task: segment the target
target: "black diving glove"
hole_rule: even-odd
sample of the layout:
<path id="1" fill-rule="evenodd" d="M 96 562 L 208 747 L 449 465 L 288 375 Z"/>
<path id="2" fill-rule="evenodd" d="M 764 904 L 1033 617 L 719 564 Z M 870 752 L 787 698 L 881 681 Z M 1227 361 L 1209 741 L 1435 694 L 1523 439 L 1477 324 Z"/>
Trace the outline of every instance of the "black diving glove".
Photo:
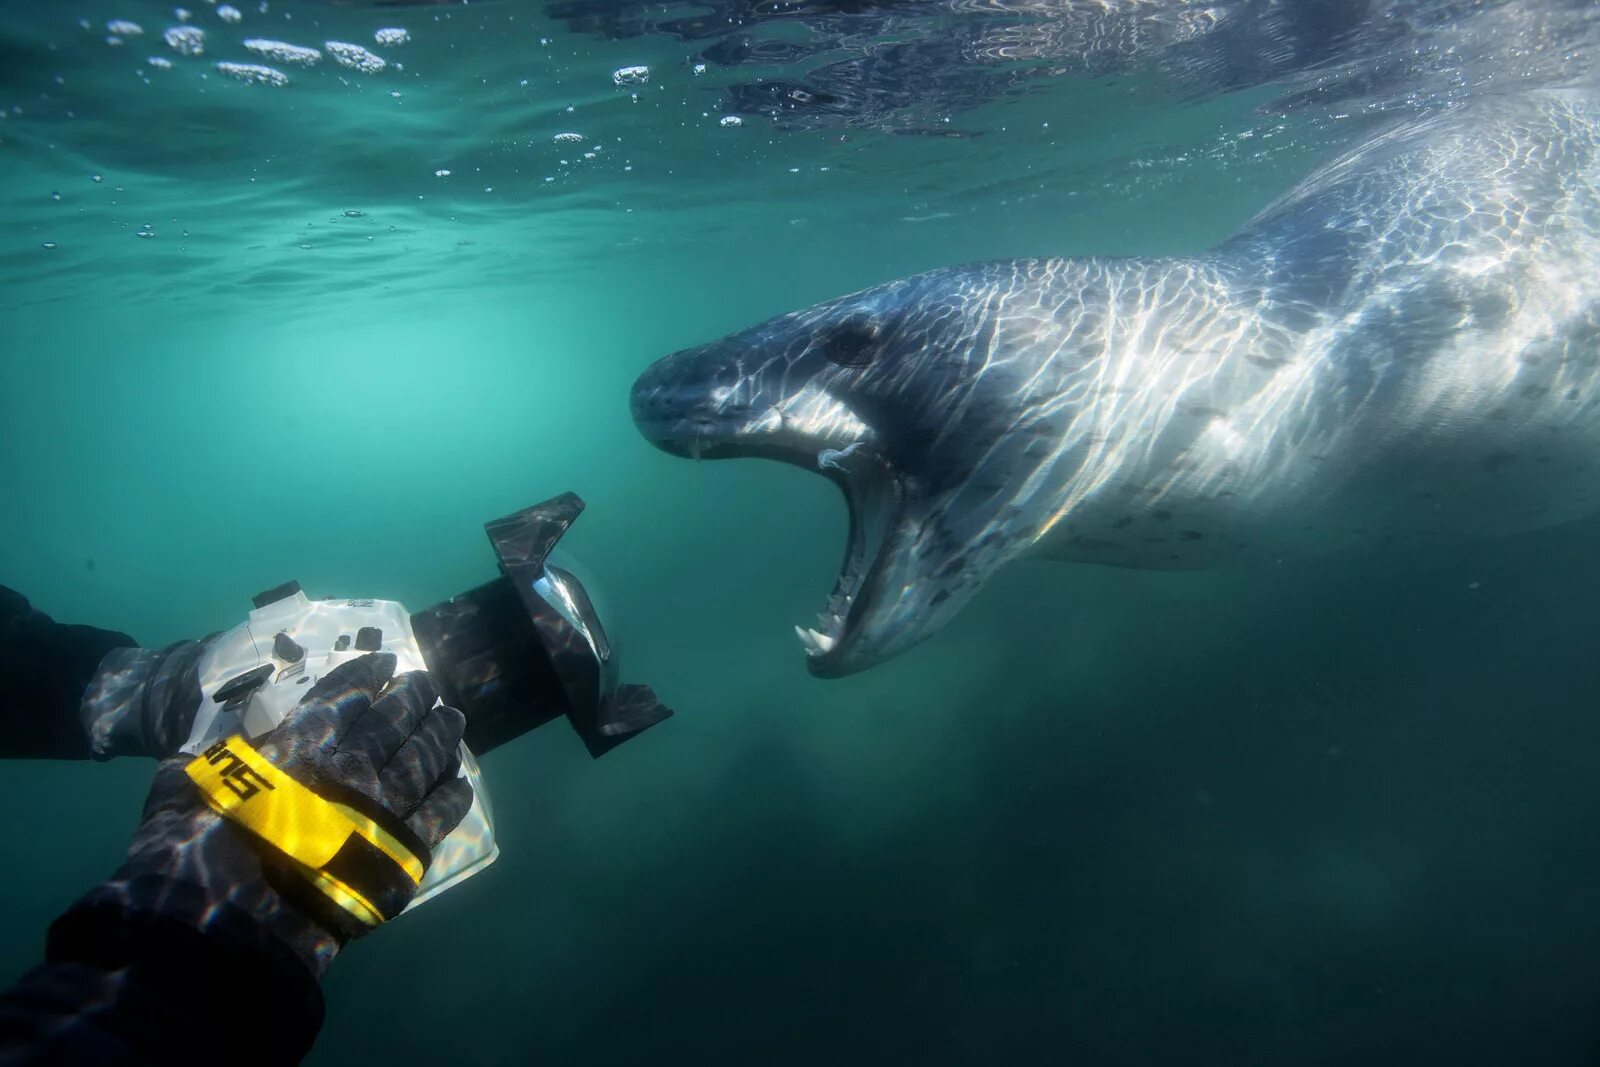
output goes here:
<path id="1" fill-rule="evenodd" d="M 396 661 L 392 654 L 369 654 L 340 666 L 316 683 L 279 726 L 253 747 L 236 738 L 220 741 L 200 757 L 176 756 L 162 762 L 126 862 L 112 879 L 90 893 L 52 929 L 49 953 L 53 961 L 83 950 L 82 915 L 102 913 L 149 927 L 176 924 L 235 944 L 267 934 L 319 977 L 344 943 L 401 910 L 415 893 L 416 881 L 384 872 L 367 845 L 340 867 L 319 871 L 295 860 L 292 825 L 302 809 L 280 809 L 278 841 L 214 809 L 218 793 L 225 799 L 248 792 L 272 801 L 312 793 L 305 810 L 332 810 L 329 801 L 378 829 L 367 836 L 403 845 L 426 868 L 429 854 L 468 813 L 473 799 L 470 784 L 458 776 L 463 714 L 436 702 L 435 686 L 423 671 L 394 676 Z M 369 911 L 364 915 L 319 880 L 330 872 L 335 886 L 363 891 Z M 258 760 L 259 772 L 239 769 L 241 756 Z M 210 794 L 200 776 L 212 772 Z"/>
<path id="2" fill-rule="evenodd" d="M 121 647 L 110 650 L 100 661 L 82 697 L 78 715 L 89 744 L 89 756 L 101 762 L 118 756 L 141 755 L 162 759 L 174 754 L 187 740 L 202 698 L 198 680 L 198 666 L 213 636 L 199 641 L 182 641 L 160 649 Z"/>

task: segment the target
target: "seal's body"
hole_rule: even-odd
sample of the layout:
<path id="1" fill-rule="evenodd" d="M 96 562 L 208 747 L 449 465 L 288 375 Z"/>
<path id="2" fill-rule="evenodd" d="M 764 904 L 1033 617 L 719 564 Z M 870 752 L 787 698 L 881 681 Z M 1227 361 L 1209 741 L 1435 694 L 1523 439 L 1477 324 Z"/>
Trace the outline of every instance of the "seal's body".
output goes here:
<path id="1" fill-rule="evenodd" d="M 820 305 L 658 362 L 634 386 L 635 420 L 664 449 L 709 456 L 764 455 L 813 466 L 843 486 L 853 513 L 850 551 L 822 630 L 802 631 L 816 674 L 845 674 L 879 661 L 935 631 L 1001 563 L 1024 554 L 1146 568 L 1199 567 L 1500 534 L 1547 526 L 1600 510 L 1600 100 L 1575 92 L 1526 92 L 1388 128 L 1322 169 L 1209 254 L 1179 258 L 1012 260 L 934 271 Z"/>

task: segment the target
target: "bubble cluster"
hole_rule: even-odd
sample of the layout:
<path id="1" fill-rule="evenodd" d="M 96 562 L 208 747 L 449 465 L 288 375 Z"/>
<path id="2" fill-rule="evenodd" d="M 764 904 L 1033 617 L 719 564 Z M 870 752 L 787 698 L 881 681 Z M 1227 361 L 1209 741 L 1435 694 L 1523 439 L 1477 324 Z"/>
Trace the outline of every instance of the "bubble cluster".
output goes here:
<path id="1" fill-rule="evenodd" d="M 148 56 L 147 63 L 151 66 L 163 69 L 170 69 L 173 65 L 171 61 L 163 56 Z"/>
<path id="2" fill-rule="evenodd" d="M 273 68 L 257 64 L 223 61 L 216 64 L 216 69 L 220 73 L 245 83 L 281 87 L 290 83 L 287 75 Z"/>
<path id="3" fill-rule="evenodd" d="M 243 47 L 257 54 L 278 62 L 301 66 L 310 66 L 321 60 L 321 52 L 314 48 L 305 47 L 271 39 L 251 38 L 243 41 Z"/>
<path id="4" fill-rule="evenodd" d="M 649 79 L 650 72 L 648 66 L 640 65 L 634 65 L 620 68 L 614 71 L 612 77 L 614 84 L 618 86 L 634 86 L 646 84 Z"/>
<path id="5" fill-rule="evenodd" d="M 555 144 L 576 144 L 581 143 L 585 140 L 584 135 L 574 132 L 561 132 L 554 135 L 553 140 Z"/>
<path id="6" fill-rule="evenodd" d="M 398 27 L 379 28 L 374 34 L 374 38 L 377 44 L 386 47 L 393 47 L 406 44 L 410 41 L 410 35 L 406 29 Z"/>
<path id="7" fill-rule="evenodd" d="M 719 121 L 720 126 L 728 128 L 734 128 L 742 126 L 743 120 L 739 116 L 730 115 L 722 117 Z"/>
<path id="8" fill-rule="evenodd" d="M 217 7 L 217 14 L 222 20 L 231 24 L 235 24 L 241 21 L 243 16 L 240 10 L 230 5 L 224 4 Z"/>
<path id="9" fill-rule="evenodd" d="M 185 56 L 198 56 L 203 54 L 205 46 L 205 35 L 203 30 L 195 26 L 182 25 L 169 28 L 163 34 L 164 40 L 172 49 Z"/>
<path id="10" fill-rule="evenodd" d="M 137 23 L 131 21 L 118 19 L 106 22 L 106 28 L 109 33 L 119 36 L 138 36 L 143 34 L 143 28 Z"/>
<path id="11" fill-rule="evenodd" d="M 386 61 L 362 46 L 346 42 L 328 41 L 324 46 L 327 52 L 341 65 L 368 74 L 377 73 L 385 69 Z"/>

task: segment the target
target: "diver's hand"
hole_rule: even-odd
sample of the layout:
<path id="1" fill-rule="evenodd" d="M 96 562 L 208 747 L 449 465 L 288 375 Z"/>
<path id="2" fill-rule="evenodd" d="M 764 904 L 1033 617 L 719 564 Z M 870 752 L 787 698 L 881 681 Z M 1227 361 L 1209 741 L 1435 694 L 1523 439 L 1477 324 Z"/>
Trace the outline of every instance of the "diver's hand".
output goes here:
<path id="1" fill-rule="evenodd" d="M 437 691 L 426 672 L 410 672 L 394 678 L 395 656 L 376 652 L 343 664 L 316 683 L 281 726 L 266 736 L 258 748 L 263 755 L 317 792 L 354 791 L 400 819 L 431 851 L 463 820 L 472 803 L 472 788 L 460 775 L 458 748 L 466 723 L 461 711 L 438 704 Z"/>
<path id="2" fill-rule="evenodd" d="M 149 914 L 227 936 L 252 923 L 289 947 L 315 976 L 320 976 L 345 942 L 368 929 L 323 896 L 280 854 L 250 832 L 211 810 L 186 772 L 189 756 L 166 759 L 158 773 L 127 859 L 114 878 L 90 894 L 83 905 L 112 907 L 125 914 Z M 394 678 L 395 657 L 373 653 L 340 666 L 315 684 L 280 726 L 260 741 L 258 753 L 312 791 L 342 801 L 364 798 L 402 822 L 431 851 L 466 815 L 472 803 L 472 789 L 458 774 L 457 750 L 465 718 L 453 708 L 436 706 L 433 684 L 420 671 Z"/>

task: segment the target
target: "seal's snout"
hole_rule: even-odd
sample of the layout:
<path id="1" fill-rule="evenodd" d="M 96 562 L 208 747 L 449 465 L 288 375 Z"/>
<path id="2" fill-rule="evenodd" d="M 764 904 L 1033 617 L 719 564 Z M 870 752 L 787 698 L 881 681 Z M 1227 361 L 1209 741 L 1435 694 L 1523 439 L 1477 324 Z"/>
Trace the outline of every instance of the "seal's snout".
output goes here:
<path id="1" fill-rule="evenodd" d="M 652 437 L 651 428 L 673 414 L 677 405 L 672 402 L 670 392 L 664 388 L 665 384 L 659 362 L 646 369 L 636 380 L 630 392 L 630 411 L 635 424 L 647 438 Z"/>
<path id="2" fill-rule="evenodd" d="M 704 349 L 690 349 L 667 357 L 648 367 L 635 382 L 630 393 L 630 409 L 636 427 L 649 442 L 670 453 L 698 457 L 708 453 L 713 445 L 723 444 L 736 435 L 744 409 L 738 390 L 723 382 L 733 372 L 722 369 L 720 361 L 709 357 Z"/>
<path id="3" fill-rule="evenodd" d="M 635 422 L 647 436 L 652 436 L 651 430 L 676 423 L 690 417 L 703 404 L 705 389 L 694 388 L 694 382 L 687 376 L 681 356 L 670 356 L 651 365 L 636 380 L 630 393 L 630 407 Z"/>

